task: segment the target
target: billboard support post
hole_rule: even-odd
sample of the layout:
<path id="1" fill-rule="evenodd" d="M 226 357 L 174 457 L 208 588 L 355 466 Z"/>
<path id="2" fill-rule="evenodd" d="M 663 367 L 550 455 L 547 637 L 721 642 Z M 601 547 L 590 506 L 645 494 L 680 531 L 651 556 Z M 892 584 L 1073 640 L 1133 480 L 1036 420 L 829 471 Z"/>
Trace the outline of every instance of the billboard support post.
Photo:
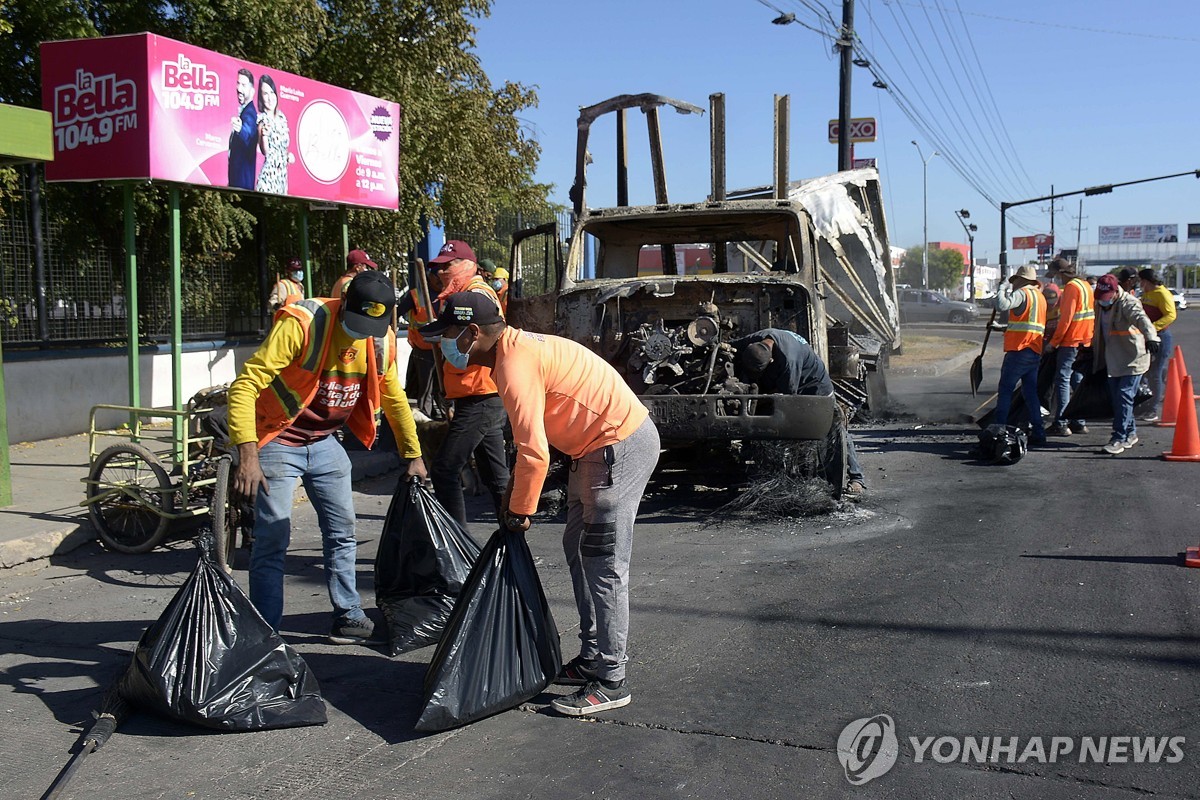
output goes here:
<path id="1" fill-rule="evenodd" d="M 342 246 L 342 261 L 344 265 L 350 251 L 348 216 L 348 208 L 343 204 L 340 208 L 340 218 Z"/>
<path id="2" fill-rule="evenodd" d="M 137 282 L 136 226 L 133 183 L 128 182 L 123 185 L 124 205 L 124 242 L 126 254 L 125 311 L 127 317 L 129 402 L 130 407 L 140 406 L 139 317 Z M 137 414 L 131 411 L 129 423 L 130 429 L 136 439 L 139 434 L 138 428 L 139 422 Z"/>
<path id="3" fill-rule="evenodd" d="M 171 351 L 173 389 L 173 407 L 175 411 L 183 411 L 182 368 L 181 360 L 182 342 L 182 308 L 180 220 L 180 191 L 178 186 L 173 184 L 169 189 L 170 223 L 171 299 L 171 310 L 172 328 Z M 177 465 L 183 465 L 186 455 L 182 451 L 184 419 L 181 415 L 173 417 L 174 460 Z"/>
<path id="4" fill-rule="evenodd" d="M 309 233 L 308 220 L 308 204 L 301 204 L 299 212 L 300 256 L 304 272 L 304 279 L 305 297 L 313 298 Z"/>

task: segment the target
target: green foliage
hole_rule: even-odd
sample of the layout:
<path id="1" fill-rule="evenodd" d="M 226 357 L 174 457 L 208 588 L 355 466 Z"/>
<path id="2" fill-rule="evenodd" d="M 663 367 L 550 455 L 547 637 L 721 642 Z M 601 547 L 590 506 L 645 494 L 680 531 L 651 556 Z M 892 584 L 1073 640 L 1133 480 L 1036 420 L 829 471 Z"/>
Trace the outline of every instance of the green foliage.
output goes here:
<path id="1" fill-rule="evenodd" d="M 963 273 L 964 261 L 962 254 L 956 250 L 944 249 L 929 250 L 928 263 L 929 289 L 945 290 L 957 287 Z M 923 247 L 918 246 L 907 249 L 902 264 L 899 282 L 919 287 L 921 283 L 923 265 L 922 260 Z"/>
<path id="2" fill-rule="evenodd" d="M 538 103 L 534 89 L 509 81 L 493 87 L 474 49 L 476 29 L 472 21 L 489 13 L 491 0 L 71 0 L 0 0 L 0 102 L 40 108 L 38 42 L 147 31 L 401 103 L 400 213 L 353 209 L 348 213 L 352 246 L 390 255 L 408 249 L 417 238 L 421 216 L 476 230 L 491 227 L 502 210 L 547 211 L 549 187 L 531 180 L 541 149 L 520 124 L 519 112 Z M 240 257 L 250 264 L 256 259 L 255 226 L 260 220 L 273 266 L 299 250 L 298 204 L 234 193 L 183 189 L 184 258 Z M 119 248 L 123 228 L 120 189 L 91 184 L 46 187 L 46 207 L 82 241 L 104 241 Z M 165 187 L 139 188 L 137 210 L 140 236 L 164 236 L 167 224 Z M 340 217 L 336 214 L 313 214 L 309 233 L 315 252 L 332 254 L 341 251 Z M 330 254 L 321 258 L 332 275 L 338 266 Z M 12 182 L 0 173 L 0 201 Z M 440 187 L 431 198 L 429 186 Z"/>

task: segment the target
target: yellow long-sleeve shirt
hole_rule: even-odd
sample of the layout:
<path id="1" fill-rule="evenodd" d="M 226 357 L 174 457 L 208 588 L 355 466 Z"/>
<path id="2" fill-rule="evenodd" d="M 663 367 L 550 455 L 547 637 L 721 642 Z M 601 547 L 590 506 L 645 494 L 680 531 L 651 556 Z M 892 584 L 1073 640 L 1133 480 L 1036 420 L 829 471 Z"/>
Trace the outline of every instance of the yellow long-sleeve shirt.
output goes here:
<path id="1" fill-rule="evenodd" d="M 259 394 L 289 365 L 302 353 L 305 334 L 299 321 L 291 317 L 285 317 L 276 323 L 259 349 L 245 364 L 228 392 L 230 441 L 235 445 L 259 440 L 259 433 L 256 429 L 256 402 Z M 399 381 L 397 366 L 394 361 L 387 369 L 380 382 L 380 404 L 391 427 L 402 456 L 409 459 L 419 457 L 421 450 L 408 400 Z M 322 383 L 337 384 L 339 376 L 365 373 L 367 340 L 352 340 L 339 325 L 334 323 L 330 334 L 333 339 L 320 373 Z"/>
<path id="2" fill-rule="evenodd" d="M 1174 299 L 1170 291 L 1163 285 L 1159 285 L 1142 295 L 1142 305 L 1151 319 L 1156 330 L 1161 332 L 1175 321 L 1177 317 L 1177 311 Z"/>

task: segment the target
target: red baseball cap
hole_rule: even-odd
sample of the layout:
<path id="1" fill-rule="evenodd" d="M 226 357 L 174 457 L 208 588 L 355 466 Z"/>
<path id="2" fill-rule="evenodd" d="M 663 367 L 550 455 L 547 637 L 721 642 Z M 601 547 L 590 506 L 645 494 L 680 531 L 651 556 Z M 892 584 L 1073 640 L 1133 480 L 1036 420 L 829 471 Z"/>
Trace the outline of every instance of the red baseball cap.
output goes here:
<path id="1" fill-rule="evenodd" d="M 463 259 L 478 263 L 473 249 L 466 242 L 459 240 L 449 240 L 442 247 L 437 256 L 430 260 L 430 264 L 444 264 L 459 259 Z"/>
<path id="2" fill-rule="evenodd" d="M 370 259 L 365 251 L 359 249 L 350 251 L 347 255 L 347 266 L 351 266 L 365 265 L 373 268 L 377 268 L 377 264 Z"/>

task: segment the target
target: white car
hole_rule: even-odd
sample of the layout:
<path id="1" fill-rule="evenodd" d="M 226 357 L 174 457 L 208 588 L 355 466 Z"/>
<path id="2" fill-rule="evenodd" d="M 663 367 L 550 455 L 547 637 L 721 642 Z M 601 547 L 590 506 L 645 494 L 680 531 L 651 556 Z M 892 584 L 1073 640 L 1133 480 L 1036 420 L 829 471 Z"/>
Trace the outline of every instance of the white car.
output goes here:
<path id="1" fill-rule="evenodd" d="M 1176 289 L 1172 289 L 1171 292 L 1176 304 L 1177 310 L 1186 310 L 1188 307 L 1188 303 L 1185 295 L 1180 291 Z"/>

